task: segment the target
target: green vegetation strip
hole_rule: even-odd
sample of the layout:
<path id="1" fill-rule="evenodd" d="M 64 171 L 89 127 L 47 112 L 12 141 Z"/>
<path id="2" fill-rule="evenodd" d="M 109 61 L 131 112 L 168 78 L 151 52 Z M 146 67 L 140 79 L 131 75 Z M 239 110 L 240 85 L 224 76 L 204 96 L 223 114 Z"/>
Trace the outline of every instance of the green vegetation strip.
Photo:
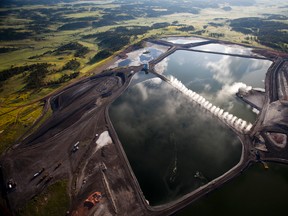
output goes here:
<path id="1" fill-rule="evenodd" d="M 16 142 L 16 140 L 28 130 L 41 115 L 43 108 L 41 102 L 15 109 L 13 108 L 1 108 L 0 114 L 5 113 L 7 114 L 1 115 L 0 116 L 0 154 L 1 154 L 9 147 Z"/>
<path id="2" fill-rule="evenodd" d="M 67 191 L 68 182 L 63 180 L 58 182 L 57 182 L 49 187 L 39 195 L 35 197 L 27 203 L 25 207 L 24 207 L 18 212 L 20 216 L 40 216 L 65 215 L 66 213 L 69 209 L 69 205 L 70 201 Z"/>

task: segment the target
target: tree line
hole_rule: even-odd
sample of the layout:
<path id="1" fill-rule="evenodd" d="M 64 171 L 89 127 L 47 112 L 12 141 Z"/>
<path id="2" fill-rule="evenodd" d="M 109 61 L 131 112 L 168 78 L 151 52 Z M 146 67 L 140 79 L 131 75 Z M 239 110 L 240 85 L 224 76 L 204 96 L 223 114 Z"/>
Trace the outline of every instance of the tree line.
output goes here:
<path id="1" fill-rule="evenodd" d="M 256 41 L 262 44 L 272 48 L 287 52 L 288 36 L 287 30 L 288 28 L 288 24 L 281 22 L 274 21 L 268 20 L 264 18 L 256 18 L 253 17 L 249 18 L 241 18 L 233 20 L 230 21 L 230 25 L 232 28 L 232 30 L 240 32 L 244 34 L 249 34 L 257 37 Z M 275 18 L 274 16 L 271 17 Z"/>

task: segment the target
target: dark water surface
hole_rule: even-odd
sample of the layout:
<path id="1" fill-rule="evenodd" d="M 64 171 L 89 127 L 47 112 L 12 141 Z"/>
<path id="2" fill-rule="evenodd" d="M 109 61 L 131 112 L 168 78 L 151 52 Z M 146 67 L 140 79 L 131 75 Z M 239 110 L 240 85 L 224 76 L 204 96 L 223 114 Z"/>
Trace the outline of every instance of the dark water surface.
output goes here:
<path id="1" fill-rule="evenodd" d="M 255 164 L 238 177 L 216 190 L 187 207 L 183 210 L 174 216 L 192 216 L 196 215 L 200 216 L 213 215 L 231 215 L 235 216 L 252 215 L 270 216 L 273 215 L 287 215 L 288 209 L 288 166 L 286 165 L 269 163 L 269 170 L 265 170 L 261 164 Z"/>
<path id="2" fill-rule="evenodd" d="M 154 76 L 142 74 L 136 76 L 128 90 L 114 102 L 109 111 L 112 122 L 123 146 L 136 176 L 147 200 L 153 205 L 168 202 L 190 192 L 225 173 L 239 162 L 242 148 L 239 140 L 230 130 L 208 113 L 206 113 L 171 86 L 157 78 L 138 83 L 136 82 Z"/>

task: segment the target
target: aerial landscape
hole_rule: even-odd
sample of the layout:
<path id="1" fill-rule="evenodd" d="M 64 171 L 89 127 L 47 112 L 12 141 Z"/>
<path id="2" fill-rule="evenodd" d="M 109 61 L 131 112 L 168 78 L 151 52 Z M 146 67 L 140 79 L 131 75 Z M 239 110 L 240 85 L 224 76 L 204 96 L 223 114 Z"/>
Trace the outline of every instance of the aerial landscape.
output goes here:
<path id="1" fill-rule="evenodd" d="M 104 216 L 173 215 L 177 216 L 208 215 L 287 215 L 288 193 L 288 2 L 277 0 L 137 0 L 2 0 L 0 7 L 0 215 L 35 216 L 39 215 Z"/>

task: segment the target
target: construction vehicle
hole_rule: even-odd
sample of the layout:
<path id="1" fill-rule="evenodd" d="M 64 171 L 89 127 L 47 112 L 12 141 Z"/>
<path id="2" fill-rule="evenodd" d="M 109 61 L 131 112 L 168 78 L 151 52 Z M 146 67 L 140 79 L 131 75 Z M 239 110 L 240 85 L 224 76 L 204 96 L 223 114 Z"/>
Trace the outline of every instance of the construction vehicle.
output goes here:
<path id="1" fill-rule="evenodd" d="M 79 141 L 77 142 L 73 145 L 72 152 L 75 153 L 78 149 L 79 151 L 79 146 L 78 146 L 80 142 Z"/>
<path id="2" fill-rule="evenodd" d="M 31 180 L 35 179 L 37 177 L 43 173 L 45 169 L 46 168 L 42 168 L 42 169 L 35 173 L 32 178 Z"/>
<path id="3" fill-rule="evenodd" d="M 75 146 L 77 147 L 73 147 L 72 152 L 74 153 L 79 150 L 79 146 Z"/>
<path id="4" fill-rule="evenodd" d="M 89 196 L 84 202 L 84 206 L 88 207 L 89 209 L 96 205 L 98 203 L 99 203 L 102 197 L 102 196 L 101 192 L 95 192 Z"/>
<path id="5" fill-rule="evenodd" d="M 74 146 L 75 147 L 77 147 L 78 146 L 80 142 L 79 141 L 75 143 Z"/>

